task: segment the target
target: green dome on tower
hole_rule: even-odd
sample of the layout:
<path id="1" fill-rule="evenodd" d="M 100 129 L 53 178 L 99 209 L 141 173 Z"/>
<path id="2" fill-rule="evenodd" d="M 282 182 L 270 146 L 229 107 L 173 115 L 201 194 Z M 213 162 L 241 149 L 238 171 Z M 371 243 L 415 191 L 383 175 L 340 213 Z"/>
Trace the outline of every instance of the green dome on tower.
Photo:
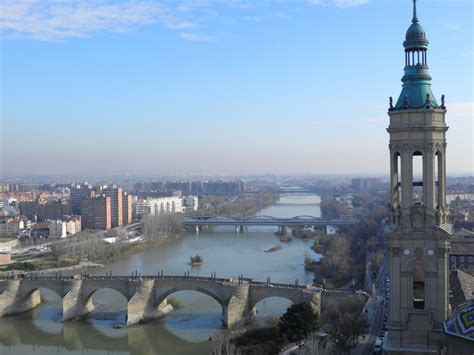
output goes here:
<path id="1" fill-rule="evenodd" d="M 429 42 L 424 28 L 421 26 L 417 17 L 416 0 L 413 0 L 413 15 L 412 22 L 406 33 L 406 36 L 403 45 L 405 49 L 405 62 L 404 75 L 402 79 L 403 85 L 402 91 L 395 105 L 390 104 L 390 110 L 415 109 L 427 108 L 426 109 L 439 107 L 434 95 L 431 90 L 431 77 L 429 74 L 427 63 L 427 51 Z"/>
<path id="2" fill-rule="evenodd" d="M 424 29 L 419 23 L 416 12 L 416 0 L 413 3 L 413 16 L 412 23 L 408 29 L 406 33 L 406 39 L 403 44 L 406 49 L 415 48 L 426 49 L 429 43 Z"/>

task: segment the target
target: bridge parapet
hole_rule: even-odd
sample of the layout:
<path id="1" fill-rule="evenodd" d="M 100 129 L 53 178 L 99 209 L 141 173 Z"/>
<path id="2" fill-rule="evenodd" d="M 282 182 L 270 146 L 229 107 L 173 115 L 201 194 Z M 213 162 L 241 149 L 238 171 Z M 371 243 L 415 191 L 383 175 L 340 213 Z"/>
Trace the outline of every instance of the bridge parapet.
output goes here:
<path id="1" fill-rule="evenodd" d="M 166 275 L 146 276 L 138 276 L 134 274 L 130 276 L 112 276 L 108 274 L 106 277 L 82 275 L 82 277 L 68 278 L 43 276 L 29 274 L 20 279 L 5 278 L 0 280 L 0 317 L 23 312 L 40 304 L 39 288 L 46 288 L 54 291 L 63 299 L 63 321 L 83 317 L 93 311 L 92 295 L 97 291 L 104 288 L 116 290 L 127 300 L 127 326 L 143 321 L 159 317 L 168 312 L 173 308 L 166 303 L 166 298 L 175 292 L 182 291 L 197 291 L 208 295 L 217 301 L 222 307 L 222 317 L 224 324 L 228 327 L 233 327 L 242 322 L 248 321 L 254 313 L 255 306 L 260 300 L 270 297 L 281 297 L 286 298 L 293 302 L 309 302 L 318 313 L 320 309 L 320 292 L 316 289 L 301 285 L 295 285 L 279 283 L 259 282 L 241 276 L 237 278 L 221 278 L 194 276 L 170 276 Z"/>
<path id="2" fill-rule="evenodd" d="M 188 216 L 184 217 L 183 224 L 190 226 L 205 226 L 218 225 L 241 226 L 321 226 L 332 225 L 334 226 L 355 224 L 359 222 L 359 219 L 349 216 L 344 216 L 340 218 L 329 220 L 325 220 L 321 218 L 307 215 L 302 215 L 285 218 L 280 218 L 269 216 L 254 216 L 246 218 L 239 218 L 228 216 L 216 216 L 194 217 Z"/>

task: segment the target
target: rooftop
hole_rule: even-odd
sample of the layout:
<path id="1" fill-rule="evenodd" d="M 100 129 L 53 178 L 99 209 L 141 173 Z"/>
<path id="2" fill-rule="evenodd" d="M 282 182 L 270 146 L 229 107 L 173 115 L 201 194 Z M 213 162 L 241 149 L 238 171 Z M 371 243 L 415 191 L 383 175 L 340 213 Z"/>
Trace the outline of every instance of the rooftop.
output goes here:
<path id="1" fill-rule="evenodd" d="M 453 234 L 450 241 L 451 245 L 451 250 L 450 254 L 455 255 L 474 255 L 474 232 L 465 229 L 461 229 Z"/>
<path id="2" fill-rule="evenodd" d="M 450 317 L 443 323 L 446 334 L 462 338 L 470 341 L 474 341 L 474 299 L 472 299 L 458 306 Z"/>

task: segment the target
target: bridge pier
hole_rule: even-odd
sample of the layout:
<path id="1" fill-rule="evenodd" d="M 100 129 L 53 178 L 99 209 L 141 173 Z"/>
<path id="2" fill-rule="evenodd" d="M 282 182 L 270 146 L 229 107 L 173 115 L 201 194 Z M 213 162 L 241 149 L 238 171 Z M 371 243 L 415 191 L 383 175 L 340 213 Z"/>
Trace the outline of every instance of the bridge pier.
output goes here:
<path id="1" fill-rule="evenodd" d="M 288 232 L 288 227 L 285 225 L 280 225 L 279 227 L 278 225 L 278 230 L 279 234 L 284 234 L 285 236 Z"/>
<path id="2" fill-rule="evenodd" d="M 70 320 L 78 319 L 84 317 L 95 309 L 91 297 L 85 299 L 83 293 L 83 280 L 72 280 L 70 281 L 65 281 L 68 285 L 69 290 L 63 298 L 63 314 L 62 319 L 63 321 Z"/>
<path id="3" fill-rule="evenodd" d="M 222 304 L 222 317 L 223 323 L 226 328 L 234 328 L 239 325 L 243 323 L 248 322 L 250 318 L 249 295 L 250 288 L 250 284 L 248 282 L 239 285 L 235 287 L 234 291 L 227 304 Z"/>
<path id="4" fill-rule="evenodd" d="M 173 309 L 171 305 L 168 305 L 166 299 L 160 304 L 156 303 L 157 298 L 156 291 L 155 280 L 144 280 L 131 281 L 129 286 L 132 292 L 135 290 L 134 294 L 128 302 L 127 307 L 127 326 L 154 319 L 159 318 Z"/>
<path id="5" fill-rule="evenodd" d="M 36 289 L 26 293 L 22 292 L 21 286 L 22 280 L 11 280 L 6 283 L 3 289 L 0 290 L 0 317 L 21 313 L 36 307 L 41 304 L 41 300 L 39 290 Z"/>
<path id="6" fill-rule="evenodd" d="M 236 233 L 244 233 L 246 230 L 246 226 L 242 225 L 235 225 Z"/>

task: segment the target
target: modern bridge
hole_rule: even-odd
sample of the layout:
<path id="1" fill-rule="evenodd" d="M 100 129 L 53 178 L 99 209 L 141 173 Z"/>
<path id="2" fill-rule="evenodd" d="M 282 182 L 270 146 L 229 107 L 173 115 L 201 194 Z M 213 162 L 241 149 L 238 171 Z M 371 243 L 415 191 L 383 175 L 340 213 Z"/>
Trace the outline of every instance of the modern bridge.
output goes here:
<path id="1" fill-rule="evenodd" d="M 172 294 L 178 291 L 191 290 L 206 294 L 216 300 L 222 306 L 222 318 L 224 326 L 231 328 L 251 320 L 255 314 L 255 308 L 258 302 L 269 297 L 282 297 L 295 303 L 300 302 L 309 303 L 319 315 L 321 306 L 321 293 L 319 289 L 309 285 L 288 284 L 264 282 L 260 282 L 241 276 L 237 278 L 223 278 L 191 276 L 166 276 L 161 273 L 155 276 L 141 276 L 135 273 L 130 276 L 113 276 L 109 273 L 104 277 L 83 275 L 72 277 L 63 277 L 59 274 L 52 276 L 41 276 L 37 273 L 31 273 L 20 278 L 13 276 L 0 279 L 0 317 L 21 313 L 38 306 L 41 302 L 39 289 L 49 289 L 57 293 L 62 299 L 62 321 L 81 318 L 93 311 L 92 295 L 98 290 L 106 288 L 115 290 L 124 296 L 127 301 L 127 325 L 131 325 L 157 318 L 172 310 L 172 306 L 167 304 L 166 299 Z"/>
<path id="2" fill-rule="evenodd" d="M 288 227 L 300 226 L 304 227 L 327 226 L 341 226 L 355 224 L 359 222 L 359 220 L 351 216 L 342 216 L 342 218 L 327 220 L 317 217 L 306 215 L 297 216 L 289 218 L 280 218 L 264 215 L 245 218 L 239 218 L 227 216 L 185 216 L 182 223 L 186 226 L 195 226 L 197 231 L 199 227 L 208 226 L 222 225 L 227 226 L 235 226 L 238 232 L 244 231 L 245 227 L 250 226 L 277 226 L 281 231 L 285 232 Z"/>

